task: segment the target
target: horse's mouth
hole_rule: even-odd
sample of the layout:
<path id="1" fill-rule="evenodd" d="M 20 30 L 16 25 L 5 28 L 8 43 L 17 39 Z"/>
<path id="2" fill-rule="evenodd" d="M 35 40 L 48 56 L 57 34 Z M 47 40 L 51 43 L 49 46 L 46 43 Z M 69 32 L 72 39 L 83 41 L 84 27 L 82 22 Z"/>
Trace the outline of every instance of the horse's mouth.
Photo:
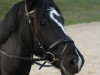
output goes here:
<path id="1" fill-rule="evenodd" d="M 75 75 L 70 73 L 69 73 L 61 64 L 61 71 L 62 75 Z"/>

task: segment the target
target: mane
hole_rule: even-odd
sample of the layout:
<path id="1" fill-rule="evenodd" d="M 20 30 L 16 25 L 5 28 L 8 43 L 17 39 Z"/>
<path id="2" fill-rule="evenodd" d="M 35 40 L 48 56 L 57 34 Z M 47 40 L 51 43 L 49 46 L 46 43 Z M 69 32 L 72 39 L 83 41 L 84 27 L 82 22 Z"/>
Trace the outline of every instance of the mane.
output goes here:
<path id="1" fill-rule="evenodd" d="M 9 10 L 5 17 L 0 23 L 0 46 L 2 42 L 3 43 L 9 38 L 11 34 L 17 30 L 18 26 L 17 22 L 18 23 L 19 22 L 15 19 L 18 17 L 18 11 L 23 2 L 20 2 L 16 4 L 10 9 L 10 12 Z"/>
<path id="2" fill-rule="evenodd" d="M 52 8 L 56 9 L 56 10 L 60 15 L 61 13 L 57 6 L 54 2 L 53 0 L 40 0 L 39 3 L 36 4 L 36 7 L 39 12 L 40 10 L 40 14 L 42 17 L 45 13 L 45 11 L 46 13 L 48 8 L 49 10 L 51 6 Z"/>

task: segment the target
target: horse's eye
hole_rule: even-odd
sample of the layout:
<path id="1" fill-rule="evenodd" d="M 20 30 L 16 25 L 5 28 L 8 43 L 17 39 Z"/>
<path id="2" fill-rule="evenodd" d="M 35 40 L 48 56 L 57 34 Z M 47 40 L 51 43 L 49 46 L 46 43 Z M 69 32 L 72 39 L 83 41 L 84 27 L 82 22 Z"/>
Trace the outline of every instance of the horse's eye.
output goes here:
<path id="1" fill-rule="evenodd" d="M 41 26 L 46 26 L 48 24 L 46 22 L 42 21 L 41 24 Z"/>

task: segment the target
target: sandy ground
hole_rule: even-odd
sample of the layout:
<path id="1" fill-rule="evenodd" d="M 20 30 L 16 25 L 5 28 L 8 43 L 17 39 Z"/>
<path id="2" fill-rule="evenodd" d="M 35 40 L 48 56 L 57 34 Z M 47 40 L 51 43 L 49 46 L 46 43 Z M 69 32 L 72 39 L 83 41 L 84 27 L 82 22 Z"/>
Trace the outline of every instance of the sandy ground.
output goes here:
<path id="1" fill-rule="evenodd" d="M 73 25 L 65 27 L 67 32 L 72 38 L 75 42 L 76 44 L 76 45 L 80 51 L 84 56 L 85 60 L 85 64 L 82 69 L 80 73 L 76 75 L 100 75 L 100 24 L 99 22 L 95 22 L 93 23 L 86 23 L 79 25 L 81 24 Z M 30 75 L 61 75 L 60 71 L 54 68 L 55 67 L 45 68 L 41 68 L 43 69 L 39 71 L 38 68 L 40 67 L 36 65 L 35 64 L 32 68 Z"/>

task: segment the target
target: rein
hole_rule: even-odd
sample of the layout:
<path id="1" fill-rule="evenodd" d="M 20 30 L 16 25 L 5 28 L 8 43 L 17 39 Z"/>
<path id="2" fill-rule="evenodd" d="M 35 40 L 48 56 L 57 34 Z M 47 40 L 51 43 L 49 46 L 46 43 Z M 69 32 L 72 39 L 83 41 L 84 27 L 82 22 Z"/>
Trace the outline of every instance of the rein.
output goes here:
<path id="1" fill-rule="evenodd" d="M 51 62 L 51 64 L 54 62 L 59 61 L 58 65 L 59 64 L 60 64 L 61 61 L 66 50 L 67 46 L 67 43 L 63 49 L 61 56 L 61 58 L 60 59 L 56 59 L 54 55 L 54 54 L 51 53 L 51 50 L 57 47 L 61 44 L 69 42 L 70 41 L 64 40 L 59 40 L 55 42 L 48 48 L 47 52 L 48 51 L 47 53 L 46 51 L 45 49 L 45 54 L 44 56 L 45 56 L 44 58 L 35 58 L 31 57 L 31 58 L 26 57 L 22 57 L 13 55 L 11 55 L 1 50 L 0 49 L 0 54 L 1 54 L 7 57 L 18 60 L 25 61 L 31 61 L 32 64 L 34 64 L 34 63 L 40 66 L 39 70 L 40 69 L 43 67 L 50 67 L 53 65 L 46 65 L 45 66 L 46 62 Z M 49 55 L 52 57 L 51 61 L 47 60 L 47 58 Z M 38 61 L 46 61 L 42 64 L 38 63 Z M 43 50 L 44 48 L 45 47 L 40 48 Z M 48 55 L 46 57 L 45 55 L 47 55 L 46 54 Z"/>

